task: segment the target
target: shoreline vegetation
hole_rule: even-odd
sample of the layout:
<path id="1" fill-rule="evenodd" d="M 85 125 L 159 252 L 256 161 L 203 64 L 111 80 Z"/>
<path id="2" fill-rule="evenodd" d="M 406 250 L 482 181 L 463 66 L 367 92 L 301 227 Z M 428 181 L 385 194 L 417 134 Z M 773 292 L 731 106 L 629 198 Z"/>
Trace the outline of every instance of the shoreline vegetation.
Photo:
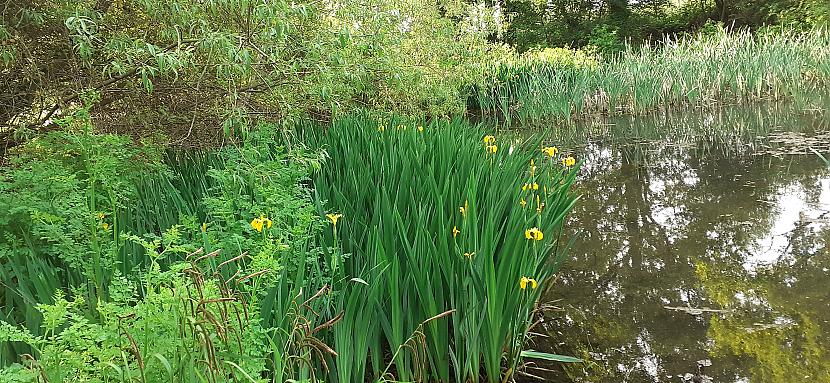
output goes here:
<path id="1" fill-rule="evenodd" d="M 485 84 L 474 88 L 472 98 L 475 109 L 483 115 L 500 119 L 508 125 L 522 126 L 601 115 L 638 114 L 660 109 L 708 107 L 717 107 L 725 104 L 770 101 L 803 101 L 827 88 L 830 78 L 830 32 L 826 29 L 817 29 L 809 32 L 781 29 L 758 35 L 745 31 L 730 32 L 721 27 L 707 34 L 672 38 L 667 38 L 660 44 L 626 48 L 623 52 L 604 58 L 588 50 L 553 48 L 528 52 L 516 59 L 497 64 L 485 70 Z"/>
<path id="2" fill-rule="evenodd" d="M 0 262 L 0 383 L 434 382 L 506 383 L 533 376 L 534 360 L 581 364 L 581 358 L 535 351 L 536 330 L 550 306 L 539 299 L 553 284 L 573 240 L 563 235 L 569 214 L 579 199 L 573 187 L 583 163 L 580 153 L 549 144 L 549 136 L 503 133 L 499 128 L 547 126 L 585 114 L 641 113 L 664 107 L 684 108 L 763 100 L 791 100 L 810 104 L 809 92 L 826 90 L 830 79 L 830 34 L 824 25 L 824 2 L 806 0 L 791 13 L 770 12 L 745 29 L 727 29 L 726 15 L 745 16 L 753 4 L 732 7 L 613 2 L 583 10 L 571 43 L 547 41 L 549 24 L 522 41 L 537 18 L 548 20 L 558 3 L 541 10 L 517 1 L 494 6 L 464 1 L 371 0 L 367 2 L 135 0 L 104 1 L 32 0 L 5 4 L 0 25 Z M 660 20 L 649 33 L 623 30 L 627 20 Z M 655 43 L 651 32 L 665 30 L 680 36 Z M 794 27 L 761 27 L 776 20 L 791 20 Z M 494 126 L 470 121 L 479 114 L 498 123 Z"/>
<path id="3" fill-rule="evenodd" d="M 634 45 L 620 42 L 613 52 L 599 46 L 535 48 L 518 54 L 511 46 L 486 43 L 489 30 L 469 32 L 468 40 L 449 42 L 455 50 L 414 54 L 420 41 L 404 36 L 386 36 L 382 44 L 393 44 L 395 52 L 386 52 L 402 62 L 366 62 L 352 50 L 366 49 L 382 42 L 351 36 L 331 49 L 344 49 L 328 59 L 336 62 L 307 62 L 316 69 L 300 69 L 273 80 L 274 72 L 262 73 L 264 67 L 276 65 L 275 58 L 252 49 L 232 47 L 225 40 L 193 46 L 194 42 L 179 42 L 166 49 L 150 44 L 122 58 L 127 61 L 148 60 L 156 63 L 134 71 L 118 60 L 99 64 L 89 61 L 81 66 L 93 69 L 104 65 L 105 72 L 82 75 L 103 80 L 74 90 L 62 89 L 76 84 L 52 83 L 41 84 L 50 88 L 32 92 L 60 91 L 70 95 L 54 103 L 46 93 L 39 106 L 27 104 L 7 110 L 0 124 L 0 145 L 5 151 L 42 132 L 57 129 L 55 122 L 92 101 L 90 112 L 101 132 L 130 135 L 137 139 L 161 135 L 172 145 L 187 147 L 216 147 L 260 122 L 276 122 L 288 126 L 314 121 L 326 124 L 361 113 L 434 119 L 460 117 L 493 121 L 508 127 L 546 125 L 606 115 L 636 115 L 664 109 L 700 108 L 773 101 L 794 101 L 809 109 L 822 107 L 811 103 L 812 97 L 826 89 L 830 80 L 830 31 L 825 25 L 806 29 L 771 26 L 755 32 L 712 24 L 701 30 Z M 195 65 L 194 60 L 227 48 L 229 57 L 211 57 L 218 72 L 197 79 L 185 74 L 205 65 Z M 210 103 L 191 98 L 205 82 L 211 83 Z M 10 59 L 0 75 L 23 70 Z M 124 114 L 122 107 L 134 108 L 136 113 Z M 429 21 L 435 14 L 420 15 Z M 300 93 L 292 85 L 302 84 Z M 302 77 L 286 81 L 285 76 Z"/>
<path id="4" fill-rule="evenodd" d="M 307 145 L 288 149 L 275 126 L 260 126 L 239 145 L 204 154 L 163 155 L 151 146 L 126 150 L 123 136 L 53 132 L 24 146 L 0 175 L 0 205 L 15 207 L 0 214 L 4 266 L 0 278 L 5 293 L 1 326 L 0 381 L 273 381 L 295 380 L 361 382 L 369 377 L 383 381 L 497 381 L 524 373 L 524 364 L 536 358 L 575 363 L 578 358 L 535 352 L 530 348 L 539 295 L 566 257 L 569 240 L 561 236 L 565 218 L 578 199 L 570 190 L 579 168 L 574 158 L 554 147 L 540 148 L 540 139 L 518 140 L 494 136 L 464 121 L 432 122 L 402 119 L 384 120 L 358 116 L 326 127 L 309 125 L 300 131 Z M 88 128 L 88 121 L 80 116 L 66 123 Z"/>

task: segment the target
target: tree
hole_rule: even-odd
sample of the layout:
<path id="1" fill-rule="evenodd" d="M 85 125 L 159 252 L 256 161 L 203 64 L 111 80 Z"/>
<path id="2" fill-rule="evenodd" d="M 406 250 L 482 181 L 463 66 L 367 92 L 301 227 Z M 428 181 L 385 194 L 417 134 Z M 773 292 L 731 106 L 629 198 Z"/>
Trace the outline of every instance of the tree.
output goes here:
<path id="1" fill-rule="evenodd" d="M 105 131 L 143 135 L 161 131 L 172 138 L 196 146 L 245 129 L 255 120 L 290 122 L 300 118 L 324 119 L 360 108 L 437 115 L 463 111 L 462 83 L 475 80 L 478 62 L 496 48 L 485 40 L 496 24 L 490 8 L 473 6 L 451 0 L 438 3 L 420 0 L 329 2 L 277 0 L 202 1 L 182 0 L 29 0 L 6 3 L 0 34 L 0 79 L 5 87 L 0 90 L 0 139 L 8 145 L 55 126 L 50 122 L 76 106 L 82 94 L 97 93 L 99 100 L 91 109 L 96 125 Z"/>

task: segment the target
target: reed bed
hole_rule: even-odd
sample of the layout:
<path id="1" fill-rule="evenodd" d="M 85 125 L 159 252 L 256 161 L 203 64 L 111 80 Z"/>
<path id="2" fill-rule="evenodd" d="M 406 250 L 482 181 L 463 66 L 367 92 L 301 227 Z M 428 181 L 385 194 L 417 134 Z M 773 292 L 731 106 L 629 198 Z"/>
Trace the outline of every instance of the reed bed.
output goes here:
<path id="1" fill-rule="evenodd" d="M 347 119 L 313 135 L 312 140 L 325 149 L 328 159 L 313 181 L 322 214 L 329 214 L 332 224 L 324 237 L 328 256 L 335 265 L 346 318 L 334 328 L 334 349 L 339 352 L 335 382 L 361 382 L 367 377 L 403 381 L 501 382 L 514 377 L 528 356 L 568 361 L 572 359 L 528 351 L 528 333 L 542 284 L 550 284 L 569 247 L 561 235 L 565 218 L 578 199 L 570 190 L 576 174 L 575 160 L 550 148 L 544 154 L 538 141 L 516 141 L 490 136 L 483 129 L 458 121 L 422 125 L 408 121 Z"/>
<path id="2" fill-rule="evenodd" d="M 724 30 L 714 35 L 700 35 L 690 38 L 667 38 L 660 44 L 628 49 L 620 54 L 599 60 L 596 65 L 575 65 L 571 62 L 541 60 L 533 56 L 495 64 L 487 70 L 489 80 L 472 92 L 482 113 L 503 118 L 509 123 L 525 124 L 570 119 L 584 114 L 599 113 L 609 114 L 638 113 L 659 108 L 708 106 L 727 103 L 738 103 L 759 100 L 784 100 L 797 99 L 826 89 L 830 76 L 830 33 L 826 28 L 807 32 L 784 31 L 762 35 L 756 35 L 745 31 L 728 33 Z"/>

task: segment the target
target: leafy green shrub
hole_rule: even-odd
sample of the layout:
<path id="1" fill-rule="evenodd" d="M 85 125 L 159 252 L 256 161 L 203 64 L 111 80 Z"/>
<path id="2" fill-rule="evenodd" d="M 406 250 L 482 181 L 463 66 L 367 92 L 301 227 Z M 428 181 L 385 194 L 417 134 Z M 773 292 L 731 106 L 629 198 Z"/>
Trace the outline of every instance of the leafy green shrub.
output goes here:
<path id="1" fill-rule="evenodd" d="M 321 225 L 309 192 L 302 184 L 308 183 L 309 169 L 319 167 L 319 156 L 306 150 L 300 145 L 294 145 L 291 150 L 276 143 L 281 141 L 278 130 L 272 126 L 260 126 L 256 132 L 252 132 L 242 145 L 225 148 L 219 151 L 217 160 L 206 172 L 213 186 L 208 189 L 202 201 L 206 218 L 204 230 L 209 243 L 216 243 L 219 248 L 244 250 L 250 252 L 252 264 L 258 264 L 257 268 L 276 270 L 287 266 L 293 274 L 298 266 L 307 267 L 301 263 L 312 255 L 306 253 L 305 245 Z M 290 253 L 286 258 L 295 264 L 291 265 L 273 264 L 283 252 Z M 260 217 L 267 220 L 264 227 L 257 229 L 250 223 Z"/>
<path id="2" fill-rule="evenodd" d="M 43 316 L 41 336 L 37 336 L 4 322 L 0 323 L 0 342 L 24 342 L 35 350 L 35 354 L 22 362 L 29 366 L 15 365 L 4 371 L 21 374 L 19 381 L 82 382 L 111 381 L 169 382 L 226 381 L 254 381 L 251 376 L 260 376 L 265 367 L 264 332 L 256 320 L 248 315 L 246 286 L 256 279 L 247 279 L 238 284 L 229 284 L 207 264 L 203 251 L 177 244 L 181 238 L 177 228 L 172 228 L 156 243 L 135 238 L 152 253 L 153 264 L 138 282 L 120 278 L 113 280 L 109 290 L 111 297 L 107 302 L 99 302 L 97 308 L 99 320 L 92 320 L 87 315 L 83 296 L 76 296 L 70 301 L 57 291 L 51 304 L 38 304 L 37 308 Z M 163 244 L 165 253 L 184 255 L 187 261 L 174 263 L 167 271 L 162 271 L 156 262 L 164 255 L 155 250 Z"/>
<path id="3" fill-rule="evenodd" d="M 617 30 L 607 25 L 599 25 L 591 31 L 588 41 L 588 46 L 594 48 L 599 53 L 606 56 L 622 52 L 625 48 L 625 44 L 619 36 Z"/>
<path id="4" fill-rule="evenodd" d="M 547 48 L 539 50 L 529 50 L 522 55 L 522 59 L 526 60 L 525 63 L 529 65 L 550 65 L 555 67 L 570 68 L 589 68 L 597 66 L 599 63 L 598 58 L 594 55 L 592 51 L 583 49 L 573 49 L 566 47 L 562 48 L 559 47 L 555 48 Z"/>
<path id="5" fill-rule="evenodd" d="M 170 381 L 164 371 L 169 363 L 183 382 L 214 372 L 228 379 L 230 369 L 258 374 L 267 368 L 268 373 L 285 379 L 312 376 L 320 359 L 306 343 L 317 339 L 312 331 L 320 322 L 330 299 L 310 299 L 313 293 L 331 281 L 327 262 L 317 262 L 319 253 L 312 241 L 321 225 L 306 185 L 310 169 L 318 165 L 319 157 L 297 145 L 282 147 L 276 127 L 265 127 L 249 134 L 241 145 L 227 147 L 215 153 L 168 157 L 167 166 L 160 151 L 154 146 L 136 146 L 126 137 L 94 134 L 83 109 L 76 119 L 64 120 L 68 130 L 39 137 L 18 149 L 0 174 L 0 234 L 0 297 L 6 336 L 1 342 L 0 364 L 18 363 L 1 373 L 21 376 L 38 370 L 60 382 L 63 376 L 77 376 L 86 381 L 125 380 Z M 232 330 L 245 341 L 235 346 L 223 339 L 225 351 L 212 344 Z M 138 337 L 118 326 L 158 335 L 135 347 Z M 232 305 L 237 305 L 233 316 L 244 315 L 244 324 L 226 324 Z M 190 306 L 190 311 L 164 317 L 175 305 Z M 193 308 L 195 293 L 206 302 L 202 311 Z M 203 314 L 202 333 L 197 334 L 192 325 Z M 185 338 L 188 328 L 196 343 L 185 342 Z M 165 360 L 152 371 L 143 367 Z M 212 312 L 206 307 L 215 305 L 223 312 Z M 118 349 L 129 350 L 126 359 L 119 353 Z M 193 280 L 194 271 L 206 274 Z M 141 358 L 134 351 L 140 346 Z"/>
<path id="6" fill-rule="evenodd" d="M 67 104 L 86 88 L 96 88 L 106 100 L 92 111 L 101 127 L 140 136 L 159 131 L 198 147 L 204 147 L 206 139 L 215 143 L 223 126 L 227 135 L 254 127 L 258 121 L 300 121 L 306 118 L 334 118 L 364 107 L 400 113 L 437 115 L 463 112 L 465 97 L 460 86 L 478 80 L 480 64 L 501 48 L 487 39 L 499 26 L 491 8 L 459 1 L 379 0 L 322 6 L 315 0 L 254 0 L 245 2 L 174 0 L 124 0 L 103 3 L 69 0 L 38 0 L 12 4 L 5 8 L 0 21 L 0 83 L 9 84 L 7 110 L 0 110 L 0 125 L 15 130 L 21 125 L 30 130 L 43 130 L 49 120 L 68 110 Z M 50 104 L 35 101 L 33 94 L 42 95 Z M 0 131 L 0 142 L 6 138 L 7 131 Z"/>
<path id="7" fill-rule="evenodd" d="M 9 160 L 9 165 L 0 169 L 0 271 L 1 319 L 13 323 L 26 323 L 32 329 L 39 328 L 39 316 L 34 309 L 36 303 L 50 302 L 55 289 L 74 289 L 78 295 L 83 296 L 90 307 L 107 298 L 106 285 L 120 274 L 120 248 L 118 216 L 138 194 L 133 183 L 144 176 L 153 176 L 164 172 L 159 153 L 153 146 L 135 146 L 127 137 L 93 134 L 83 110 L 78 115 L 61 120 L 67 131 L 53 132 L 33 140 L 16 152 Z"/>

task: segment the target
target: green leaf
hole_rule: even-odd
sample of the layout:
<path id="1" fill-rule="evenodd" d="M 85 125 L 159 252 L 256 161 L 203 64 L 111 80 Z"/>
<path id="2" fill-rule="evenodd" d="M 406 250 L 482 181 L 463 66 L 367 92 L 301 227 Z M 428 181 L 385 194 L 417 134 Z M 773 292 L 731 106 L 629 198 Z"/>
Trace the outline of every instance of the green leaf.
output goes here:
<path id="1" fill-rule="evenodd" d="M 253 383 L 256 383 L 256 380 L 251 377 L 248 373 L 237 364 L 230 361 L 225 361 L 223 362 L 235 368 L 249 381 Z"/>
<path id="2" fill-rule="evenodd" d="M 530 358 L 541 359 L 560 362 L 567 363 L 580 363 L 584 361 L 579 358 L 568 356 L 547 353 L 530 350 L 525 350 L 520 353 L 520 357 Z"/>
<path id="3" fill-rule="evenodd" d="M 169 362 L 165 357 L 158 353 L 154 353 L 152 356 L 161 362 L 165 368 L 168 374 L 168 378 L 173 376 L 173 370 L 172 366 Z"/>
<path id="4" fill-rule="evenodd" d="M 815 154 L 828 165 L 829 168 L 830 166 L 830 159 L 829 159 L 816 150 L 812 148 L 809 149 Z"/>

